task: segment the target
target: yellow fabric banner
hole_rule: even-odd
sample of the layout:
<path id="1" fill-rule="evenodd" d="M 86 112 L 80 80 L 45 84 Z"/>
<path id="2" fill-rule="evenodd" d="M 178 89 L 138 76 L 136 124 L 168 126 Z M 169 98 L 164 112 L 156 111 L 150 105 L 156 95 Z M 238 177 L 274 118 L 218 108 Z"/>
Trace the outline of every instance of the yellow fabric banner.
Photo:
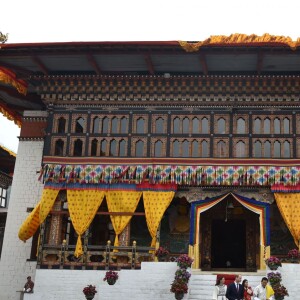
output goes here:
<path id="1" fill-rule="evenodd" d="M 106 199 L 108 207 L 109 212 L 128 212 L 132 213 L 135 211 L 141 196 L 143 192 L 135 191 L 108 191 L 106 194 Z M 133 216 L 110 215 L 113 227 L 116 234 L 114 246 L 119 246 L 118 234 L 121 234 Z"/>
<path id="2" fill-rule="evenodd" d="M 266 288 L 266 298 L 268 299 L 272 296 L 274 295 L 274 291 L 272 287 L 269 285 L 267 285 Z"/>
<path id="3" fill-rule="evenodd" d="M 151 247 L 155 247 L 156 241 L 156 235 L 158 227 L 165 211 L 171 202 L 175 194 L 175 192 L 170 191 L 166 192 L 148 191 L 143 191 L 143 197 L 145 213 L 148 229 L 152 238 Z"/>
<path id="4" fill-rule="evenodd" d="M 78 257 L 83 254 L 81 236 L 88 228 L 95 216 L 103 200 L 105 193 L 104 191 L 94 190 L 67 190 L 67 194 L 68 208 L 73 226 L 78 236 L 76 247 L 74 255 Z"/>
<path id="5" fill-rule="evenodd" d="M 296 245 L 299 247 L 300 235 L 300 193 L 274 193 L 278 208 L 283 218 L 293 237 Z"/>
<path id="6" fill-rule="evenodd" d="M 19 230 L 18 237 L 23 241 L 25 241 L 32 237 L 40 225 L 42 223 L 43 223 L 53 206 L 59 192 L 58 188 L 54 190 L 52 189 L 46 189 L 46 187 L 43 191 L 42 196 L 40 201 L 34 209 L 29 215 L 23 223 Z"/>

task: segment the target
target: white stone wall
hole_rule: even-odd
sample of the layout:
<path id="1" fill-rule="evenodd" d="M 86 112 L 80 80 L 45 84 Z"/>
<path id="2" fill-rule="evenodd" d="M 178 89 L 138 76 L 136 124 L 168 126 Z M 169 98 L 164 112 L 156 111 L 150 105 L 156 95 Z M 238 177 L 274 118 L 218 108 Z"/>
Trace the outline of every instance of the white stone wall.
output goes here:
<path id="1" fill-rule="evenodd" d="M 300 264 L 289 264 L 283 263 L 281 268 L 277 269 L 281 272 L 282 278 L 282 283 L 287 289 L 289 293 L 289 297 L 284 298 L 294 300 L 300 299 Z"/>
<path id="2" fill-rule="evenodd" d="M 41 193 L 44 185 L 37 180 L 39 175 L 35 172 L 40 170 L 44 141 L 20 141 L 16 159 L 15 168 L 10 197 L 6 225 L 2 252 L 0 264 L 0 299 L 11 300 L 19 299 L 19 294 L 15 292 L 21 289 L 24 285 L 26 281 L 26 276 L 31 275 L 34 280 L 36 264 L 35 262 L 27 262 L 26 260 L 30 258 L 31 244 L 31 239 L 24 243 L 18 239 L 18 232 L 21 225 L 28 215 L 26 211 L 28 207 L 34 207 L 40 199 Z"/>
<path id="3" fill-rule="evenodd" d="M 174 274 L 178 267 L 175 263 L 170 262 L 164 263 L 147 262 L 142 264 L 141 270 L 123 270 L 119 271 L 119 278 L 115 285 L 111 286 L 106 283 L 103 279 L 105 275 L 105 271 L 80 270 L 50 270 L 40 269 L 36 270 L 34 294 L 25 294 L 24 300 L 39 300 L 43 299 L 48 300 L 81 300 L 85 299 L 82 290 L 86 285 L 91 284 L 96 286 L 97 293 L 94 299 L 109 300 L 151 300 L 156 299 L 171 300 L 175 299 L 174 294 L 170 292 L 170 286 L 174 278 Z M 186 294 L 184 299 L 188 299 Z"/>

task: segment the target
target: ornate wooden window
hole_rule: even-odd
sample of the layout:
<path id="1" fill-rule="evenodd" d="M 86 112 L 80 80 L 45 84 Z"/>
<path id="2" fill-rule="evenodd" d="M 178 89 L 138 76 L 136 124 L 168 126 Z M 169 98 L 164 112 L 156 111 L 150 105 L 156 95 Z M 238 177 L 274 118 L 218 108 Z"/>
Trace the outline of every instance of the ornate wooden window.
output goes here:
<path id="1" fill-rule="evenodd" d="M 271 132 L 271 120 L 269 118 L 265 118 L 264 121 L 264 134 L 270 134 Z"/>
<path id="2" fill-rule="evenodd" d="M 199 149 L 199 144 L 197 140 L 193 140 L 192 143 L 192 157 L 198 157 L 200 156 Z"/>
<path id="3" fill-rule="evenodd" d="M 271 142 L 269 141 L 265 141 L 264 144 L 264 157 L 266 158 L 270 158 L 271 156 Z"/>
<path id="4" fill-rule="evenodd" d="M 93 120 L 93 125 L 92 132 L 95 133 L 99 133 L 100 131 L 100 121 L 99 117 L 95 117 Z"/>
<path id="5" fill-rule="evenodd" d="M 65 133 L 66 131 L 66 119 L 64 117 L 60 117 L 58 120 L 58 125 L 57 132 L 60 133 Z"/>
<path id="6" fill-rule="evenodd" d="M 274 157 L 278 158 L 281 157 L 281 144 L 280 142 L 276 140 L 274 143 Z"/>
<path id="7" fill-rule="evenodd" d="M 108 156 L 107 146 L 108 144 L 106 139 L 102 139 L 101 141 L 100 156 Z"/>
<path id="8" fill-rule="evenodd" d="M 182 132 L 185 134 L 188 134 L 189 132 L 189 124 L 190 122 L 188 117 L 185 117 L 183 120 L 182 124 L 183 123 L 182 129 L 183 128 Z"/>
<path id="9" fill-rule="evenodd" d="M 236 157 L 237 157 L 241 158 L 246 156 L 245 145 L 246 144 L 242 141 L 238 141 L 236 145 Z"/>
<path id="10" fill-rule="evenodd" d="M 224 118 L 219 118 L 217 121 L 217 133 L 220 134 L 225 134 L 226 130 L 226 122 Z"/>
<path id="11" fill-rule="evenodd" d="M 163 142 L 160 140 L 159 140 L 155 142 L 154 149 L 154 156 L 157 157 L 162 157 L 162 152 Z"/>
<path id="12" fill-rule="evenodd" d="M 80 117 L 76 120 L 75 131 L 77 133 L 82 133 L 84 132 L 85 124 L 85 120 L 81 117 Z"/>
<path id="13" fill-rule="evenodd" d="M 83 141 L 79 139 L 78 139 L 74 141 L 73 156 L 82 156 L 83 152 Z"/>
<path id="14" fill-rule="evenodd" d="M 111 121 L 111 133 L 118 133 L 118 119 L 117 117 L 113 117 Z"/>
<path id="15" fill-rule="evenodd" d="M 217 157 L 226 157 L 226 143 L 222 140 L 218 142 L 217 145 Z"/>
<path id="16" fill-rule="evenodd" d="M 128 119 L 126 117 L 122 117 L 121 120 L 121 133 L 128 133 Z"/>
<path id="17" fill-rule="evenodd" d="M 110 147 L 109 156 L 117 156 L 117 143 L 115 139 L 112 139 L 110 142 Z"/>
<path id="18" fill-rule="evenodd" d="M 64 154 L 64 141 L 60 139 L 58 139 L 55 143 L 55 148 L 54 155 L 57 156 L 63 156 Z"/>
<path id="19" fill-rule="evenodd" d="M 274 134 L 280 134 L 281 132 L 281 123 L 279 118 L 275 118 L 274 121 Z"/>
<path id="20" fill-rule="evenodd" d="M 156 119 L 155 122 L 155 133 L 161 134 L 159 133 L 164 133 L 164 119 L 161 117 L 160 117 Z"/>
<path id="21" fill-rule="evenodd" d="M 196 117 L 195 116 L 192 120 L 192 133 L 194 134 L 198 134 L 200 131 L 200 122 L 198 118 Z"/>
<path id="22" fill-rule="evenodd" d="M 126 141 L 123 139 L 122 138 L 119 142 L 119 156 L 126 156 L 127 153 L 126 148 Z"/>
<path id="23" fill-rule="evenodd" d="M 259 158 L 262 156 L 262 144 L 258 139 L 256 142 L 255 140 L 254 147 L 254 157 Z"/>
<path id="24" fill-rule="evenodd" d="M 7 194 L 7 189 L 0 187 L 0 207 L 2 208 L 6 208 Z"/>
<path id="25" fill-rule="evenodd" d="M 101 132 L 104 133 L 108 133 L 109 127 L 108 129 L 109 121 L 108 117 L 104 117 L 102 120 L 102 128 Z"/>
<path id="26" fill-rule="evenodd" d="M 288 141 L 284 141 L 283 148 L 283 157 L 286 158 L 290 158 L 291 156 L 291 151 L 290 142 Z"/>
<path id="27" fill-rule="evenodd" d="M 188 140 L 184 140 L 182 144 L 182 157 L 190 157 L 190 152 L 189 150 L 190 144 Z"/>
<path id="28" fill-rule="evenodd" d="M 201 143 L 201 156 L 204 157 L 209 157 L 209 151 L 208 142 L 205 140 L 204 139 Z"/>
<path id="29" fill-rule="evenodd" d="M 254 133 L 256 134 L 260 134 L 261 132 L 261 120 L 260 118 L 256 118 L 254 121 Z"/>
<path id="30" fill-rule="evenodd" d="M 237 121 L 237 134 L 245 134 L 246 132 L 245 124 L 245 120 L 242 118 L 238 118 Z"/>
<path id="31" fill-rule="evenodd" d="M 180 133 L 180 119 L 179 117 L 175 117 L 173 121 L 173 133 L 177 134 Z"/>
<path id="32" fill-rule="evenodd" d="M 93 139 L 91 143 L 91 156 L 97 156 L 98 148 L 98 141 L 97 139 Z"/>
<path id="33" fill-rule="evenodd" d="M 143 133 L 145 133 L 145 129 L 144 131 L 145 125 L 145 119 L 142 117 L 141 117 L 137 119 L 136 126 L 136 132 L 140 134 Z"/>
<path id="34" fill-rule="evenodd" d="M 136 143 L 135 148 L 135 156 L 138 157 L 143 157 L 144 155 L 144 142 L 142 140 L 138 140 Z"/>
<path id="35" fill-rule="evenodd" d="M 284 126 L 283 131 L 284 134 L 290 134 L 290 122 L 289 118 L 284 118 L 283 122 Z"/>
<path id="36" fill-rule="evenodd" d="M 179 157 L 180 155 L 180 142 L 178 140 L 174 140 L 172 147 L 173 145 L 173 157 Z"/>
<path id="37" fill-rule="evenodd" d="M 209 132 L 209 123 L 207 118 L 205 116 L 203 119 L 202 117 L 201 124 L 201 133 L 204 134 L 208 134 Z"/>

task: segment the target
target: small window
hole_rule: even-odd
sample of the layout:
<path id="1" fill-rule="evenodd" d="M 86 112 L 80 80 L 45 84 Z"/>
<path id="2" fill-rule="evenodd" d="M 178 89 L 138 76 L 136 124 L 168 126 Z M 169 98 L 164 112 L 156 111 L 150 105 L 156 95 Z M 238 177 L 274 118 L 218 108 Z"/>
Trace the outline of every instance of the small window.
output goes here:
<path id="1" fill-rule="evenodd" d="M 173 157 L 179 157 L 180 151 L 180 144 L 178 140 L 175 140 L 173 143 Z"/>
<path id="2" fill-rule="evenodd" d="M 97 156 L 98 144 L 98 143 L 97 139 L 93 139 L 91 145 L 91 156 Z"/>
<path id="3" fill-rule="evenodd" d="M 188 134 L 189 132 L 189 120 L 186 116 L 183 120 L 183 133 Z"/>
<path id="4" fill-rule="evenodd" d="M 61 116 L 58 120 L 58 133 L 65 133 L 66 131 L 65 126 L 66 128 L 66 119 L 62 117 Z"/>
<path id="5" fill-rule="evenodd" d="M 107 117 L 104 117 L 102 121 L 102 133 L 108 133 L 108 129 L 109 121 Z"/>
<path id="6" fill-rule="evenodd" d="M 192 124 L 193 129 L 192 127 L 192 133 L 194 134 L 198 134 L 199 132 L 199 127 L 200 123 L 198 118 L 195 117 L 194 119 L 193 117 Z"/>
<path id="7" fill-rule="evenodd" d="M 93 121 L 93 133 L 99 133 L 100 125 L 100 119 L 97 117 L 95 117 Z"/>
<path id="8" fill-rule="evenodd" d="M 237 121 L 237 133 L 240 134 L 245 134 L 245 120 L 243 118 L 239 118 Z"/>
<path id="9" fill-rule="evenodd" d="M 118 121 L 117 117 L 113 117 L 112 120 L 112 125 L 111 132 L 114 133 L 118 133 Z"/>
<path id="10" fill-rule="evenodd" d="M 162 145 L 163 145 L 162 141 L 158 140 L 160 141 L 156 141 L 155 143 L 155 147 L 154 156 L 157 157 L 162 157 Z"/>
<path id="11" fill-rule="evenodd" d="M 208 146 L 208 142 L 205 140 L 203 140 L 201 144 L 202 156 L 203 157 L 209 157 Z"/>
<path id="12" fill-rule="evenodd" d="M 60 139 L 56 141 L 55 144 L 55 151 L 54 155 L 57 156 L 63 156 L 64 150 L 64 141 L 63 141 Z"/>
<path id="13" fill-rule="evenodd" d="M 136 132 L 139 133 L 144 133 L 145 131 L 145 122 L 144 118 L 139 118 L 137 121 L 136 128 Z"/>
<path id="14" fill-rule="evenodd" d="M 107 156 L 107 140 L 103 139 L 101 142 L 100 156 Z"/>
<path id="15" fill-rule="evenodd" d="M 254 157 L 259 158 L 262 156 L 262 145 L 260 141 L 256 141 L 254 144 Z"/>
<path id="16" fill-rule="evenodd" d="M 159 134 L 164 132 L 164 122 L 163 118 L 160 117 L 156 119 L 155 122 L 155 133 L 159 133 Z"/>
<path id="17" fill-rule="evenodd" d="M 189 141 L 185 140 L 184 140 L 182 144 L 182 157 L 188 157 L 190 156 L 189 151 L 189 143 L 190 145 Z"/>
<path id="18" fill-rule="evenodd" d="M 202 134 L 208 134 L 209 132 L 209 130 L 208 119 L 204 117 L 203 119 L 202 117 L 201 124 Z"/>
<path id="19" fill-rule="evenodd" d="M 144 153 L 144 142 L 140 140 L 138 142 L 137 140 L 136 147 L 136 152 L 135 150 L 136 154 L 135 152 L 136 157 L 143 157 Z"/>
<path id="20" fill-rule="evenodd" d="M 281 157 L 281 145 L 279 141 L 275 141 L 274 144 L 274 157 L 278 158 Z"/>
<path id="21" fill-rule="evenodd" d="M 260 118 L 256 118 L 254 122 L 254 133 L 256 134 L 260 134 L 261 132 L 261 120 Z"/>
<path id="22" fill-rule="evenodd" d="M 271 143 L 270 141 L 266 141 L 264 144 L 264 157 L 266 158 L 270 158 L 271 156 Z"/>
<path id="23" fill-rule="evenodd" d="M 109 156 L 117 156 L 117 143 L 115 139 L 113 139 L 112 141 L 111 139 L 110 146 L 110 151 Z"/>
<path id="24" fill-rule="evenodd" d="M 177 118 L 174 118 L 173 123 L 173 132 L 176 134 L 180 133 L 180 121 L 179 117 L 175 117 Z"/>
<path id="25" fill-rule="evenodd" d="M 266 118 L 264 121 L 264 134 L 270 134 L 271 132 L 271 122 L 269 118 Z"/>
<path id="26" fill-rule="evenodd" d="M 245 143 L 243 141 L 239 141 L 238 143 L 237 141 L 236 148 L 236 157 L 242 158 L 246 156 L 245 149 Z"/>
<path id="27" fill-rule="evenodd" d="M 290 134 L 290 120 L 288 118 L 284 118 L 284 134 Z"/>
<path id="28" fill-rule="evenodd" d="M 119 155 L 121 156 L 125 156 L 126 154 L 126 143 L 124 139 L 122 139 L 119 143 Z"/>
<path id="29" fill-rule="evenodd" d="M 280 134 L 280 130 L 281 132 L 280 127 L 280 120 L 281 119 L 278 118 L 274 119 L 274 133 L 276 134 Z"/>
<path id="30" fill-rule="evenodd" d="M 225 157 L 226 155 L 226 143 L 223 141 L 219 141 L 217 144 L 217 157 Z"/>
<path id="31" fill-rule="evenodd" d="M 121 118 L 121 133 L 128 133 L 128 122 L 126 117 L 122 117 L 124 118 Z"/>
<path id="32" fill-rule="evenodd" d="M 217 133 L 220 134 L 225 134 L 226 124 L 225 119 L 221 118 L 219 120 L 218 118 L 217 125 Z"/>
<path id="33" fill-rule="evenodd" d="M 198 141 L 194 140 L 193 139 L 192 146 L 192 157 L 199 157 L 199 145 Z"/>
<path id="34" fill-rule="evenodd" d="M 83 133 L 84 131 L 84 119 L 80 117 L 80 118 L 77 119 L 76 122 L 75 132 L 78 133 Z"/>
<path id="35" fill-rule="evenodd" d="M 0 207 L 5 208 L 6 206 L 7 190 L 3 188 L 0 187 Z M 1 247 L 0 250 L 1 252 Z"/>
<path id="36" fill-rule="evenodd" d="M 284 158 L 290 158 L 291 156 L 290 142 L 286 141 L 284 143 Z"/>
<path id="37" fill-rule="evenodd" d="M 74 143 L 74 148 L 73 155 L 76 156 L 82 156 L 83 142 L 81 140 L 77 139 Z"/>

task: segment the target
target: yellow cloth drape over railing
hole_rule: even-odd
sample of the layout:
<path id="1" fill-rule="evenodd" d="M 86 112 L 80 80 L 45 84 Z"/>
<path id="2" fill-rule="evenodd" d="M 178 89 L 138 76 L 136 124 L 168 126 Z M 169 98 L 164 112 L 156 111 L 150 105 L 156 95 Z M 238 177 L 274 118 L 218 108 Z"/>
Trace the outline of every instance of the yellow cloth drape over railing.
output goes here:
<path id="1" fill-rule="evenodd" d="M 300 248 L 300 193 L 274 193 L 278 208 L 283 218 L 293 237 L 296 245 Z"/>
<path id="2" fill-rule="evenodd" d="M 23 241 L 25 241 L 32 237 L 40 225 L 42 223 L 43 223 L 53 206 L 59 192 L 59 190 L 57 189 L 44 189 L 40 201 L 34 209 L 29 215 L 23 223 L 19 230 L 18 237 Z"/>
<path id="3" fill-rule="evenodd" d="M 105 193 L 104 191 L 96 190 L 88 189 L 90 190 L 67 190 L 67 194 L 68 208 L 73 226 L 78 236 L 76 247 L 74 255 L 78 257 L 83 254 L 81 236 L 88 228 L 95 216 L 99 207 L 103 200 Z"/>
<path id="4" fill-rule="evenodd" d="M 162 218 L 165 211 L 171 202 L 174 196 L 175 192 L 169 191 L 165 192 L 159 191 L 143 191 L 143 197 L 145 213 L 148 229 L 152 238 L 151 247 L 155 247 L 156 243 L 156 236 L 157 230 Z"/>
<path id="5" fill-rule="evenodd" d="M 108 191 L 106 194 L 106 199 L 109 212 L 127 212 L 134 213 L 140 199 L 142 192 L 136 191 Z M 110 215 L 113 227 L 116 234 L 114 246 L 119 246 L 118 234 L 121 234 L 133 216 L 115 215 Z"/>

